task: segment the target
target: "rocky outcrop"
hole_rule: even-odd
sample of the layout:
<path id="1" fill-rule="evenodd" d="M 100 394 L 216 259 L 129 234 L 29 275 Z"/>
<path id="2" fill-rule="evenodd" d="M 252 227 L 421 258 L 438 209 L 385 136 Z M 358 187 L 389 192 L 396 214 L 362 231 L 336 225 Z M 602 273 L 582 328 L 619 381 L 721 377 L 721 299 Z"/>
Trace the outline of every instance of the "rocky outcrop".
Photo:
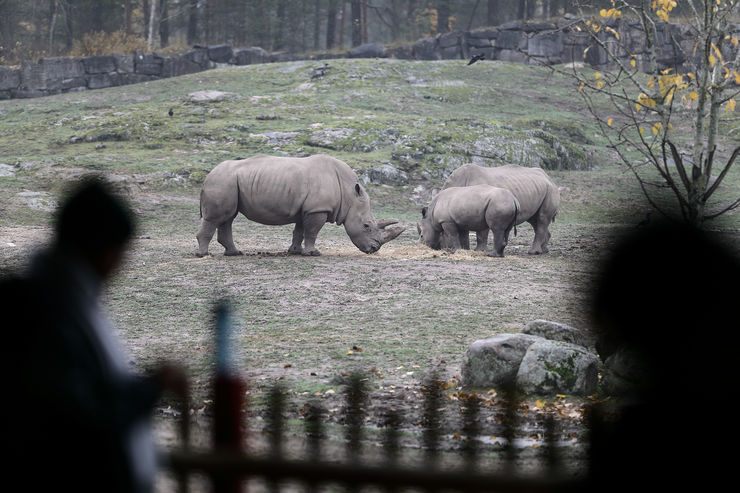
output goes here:
<path id="1" fill-rule="evenodd" d="M 591 395 L 597 391 L 600 359 L 591 348 L 593 340 L 588 334 L 567 325 L 541 320 L 529 323 L 521 333 L 505 334 L 473 342 L 465 354 L 462 372 L 464 386 L 476 388 L 499 388 L 513 384 L 518 391 L 528 394 L 546 395 L 551 394 Z"/>
<path id="2" fill-rule="evenodd" d="M 514 21 L 499 26 L 467 31 L 455 31 L 421 39 L 410 45 L 389 47 L 379 43 L 370 43 L 358 46 L 345 53 L 324 53 L 309 56 L 286 52 L 270 53 L 259 47 L 233 47 L 227 44 L 194 47 L 190 52 L 172 57 L 151 53 L 138 52 L 127 55 L 94 56 L 77 59 L 69 57 L 42 58 L 37 62 L 24 62 L 19 70 L 0 66 L 0 99 L 46 96 L 57 93 L 115 86 L 192 73 L 223 65 L 240 65 L 308 59 L 392 57 L 402 59 L 428 60 L 466 59 L 475 54 L 483 54 L 486 60 L 499 60 L 511 62 L 556 64 L 576 61 L 588 63 L 596 68 L 608 69 L 613 62 L 608 58 L 606 52 L 585 33 L 577 29 L 573 19 L 563 19 L 557 22 L 532 22 Z M 694 34 L 690 28 L 679 24 L 659 23 L 655 26 L 658 69 L 671 68 L 681 71 L 683 65 L 693 61 Z M 617 32 L 623 45 L 625 62 L 635 59 L 638 68 L 648 72 L 648 48 L 645 35 L 638 23 L 620 19 L 608 25 L 613 32 Z M 740 37 L 740 25 L 735 25 L 729 34 Z M 735 53 L 723 53 L 724 59 L 733 59 Z M 602 30 L 605 43 L 610 35 Z"/>

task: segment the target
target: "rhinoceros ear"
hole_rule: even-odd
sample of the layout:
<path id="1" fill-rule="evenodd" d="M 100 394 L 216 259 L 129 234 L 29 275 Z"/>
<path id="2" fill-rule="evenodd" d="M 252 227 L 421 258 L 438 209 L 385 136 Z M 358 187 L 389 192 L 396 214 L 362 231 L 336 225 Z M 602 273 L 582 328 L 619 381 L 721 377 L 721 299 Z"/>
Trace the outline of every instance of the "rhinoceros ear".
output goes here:
<path id="1" fill-rule="evenodd" d="M 355 186 L 355 191 L 358 197 L 361 196 L 362 196 L 362 189 L 359 183 L 356 183 Z"/>
<path id="2" fill-rule="evenodd" d="M 421 211 L 422 214 L 422 218 L 426 218 L 427 210 L 428 212 L 428 207 L 423 207 Z"/>

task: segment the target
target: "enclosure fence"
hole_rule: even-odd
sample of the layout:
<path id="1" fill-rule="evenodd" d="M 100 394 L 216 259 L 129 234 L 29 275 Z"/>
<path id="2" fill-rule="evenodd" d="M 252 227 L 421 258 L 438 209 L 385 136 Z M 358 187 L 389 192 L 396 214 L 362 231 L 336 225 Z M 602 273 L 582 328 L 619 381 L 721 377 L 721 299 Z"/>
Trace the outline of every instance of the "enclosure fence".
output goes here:
<path id="1" fill-rule="evenodd" d="M 471 393 L 464 403 L 465 408 L 458 436 L 462 441 L 462 466 L 452 469 L 439 467 L 440 443 L 447 435 L 442 433 L 439 410 L 443 391 L 436 376 L 428 377 L 423 386 L 423 400 L 421 441 L 423 458 L 421 466 L 401 466 L 400 424 L 403 417 L 394 411 L 385 411 L 382 432 L 382 459 L 374 463 L 361 459 L 366 402 L 368 397 L 361 375 L 351 375 L 344 393 L 344 461 L 321 460 L 325 435 L 324 410 L 318 405 L 309 406 L 304 418 L 306 453 L 303 459 L 290 459 L 285 452 L 284 390 L 278 386 L 269 391 L 266 410 L 266 429 L 269 442 L 266 453 L 249 455 L 241 446 L 244 415 L 237 396 L 243 389 L 237 385 L 235 389 L 222 382 L 214 384 L 213 449 L 206 451 L 197 451 L 189 447 L 190 424 L 188 411 L 181 414 L 180 430 L 182 446 L 168 453 L 167 467 L 176 475 L 179 491 L 188 491 L 188 477 L 195 473 L 208 477 L 215 492 L 245 492 L 247 479 L 263 479 L 270 491 L 279 492 L 283 482 L 299 483 L 309 493 L 328 485 L 341 485 L 347 492 L 369 487 L 389 492 L 404 490 L 424 491 L 495 492 L 551 492 L 584 490 L 585 479 L 564 476 L 560 468 L 561 463 L 554 430 L 555 424 L 551 416 L 545 420 L 544 444 L 541 448 L 546 467 L 542 475 L 521 477 L 515 474 L 516 449 L 513 445 L 518 401 L 514 392 L 505 391 L 504 403 L 502 466 L 496 474 L 480 468 L 479 419 L 480 400 Z"/>

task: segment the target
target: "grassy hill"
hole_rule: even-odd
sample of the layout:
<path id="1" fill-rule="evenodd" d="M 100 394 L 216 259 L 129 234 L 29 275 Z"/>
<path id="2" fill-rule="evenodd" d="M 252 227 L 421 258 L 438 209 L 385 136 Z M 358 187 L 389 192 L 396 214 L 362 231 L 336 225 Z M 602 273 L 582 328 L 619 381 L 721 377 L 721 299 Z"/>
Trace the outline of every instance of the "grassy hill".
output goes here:
<path id="1" fill-rule="evenodd" d="M 26 100 L 0 101 L 0 268 L 17 269 L 48 239 L 52 211 L 67 179 L 100 171 L 120 186 L 135 208 L 140 229 L 124 268 L 105 294 L 119 334 L 141 370 L 166 356 L 184 362 L 193 378 L 195 407 L 207 407 L 211 361 L 211 309 L 216 298 L 226 295 L 233 300 L 238 328 L 238 351 L 255 393 L 278 380 L 287 385 L 297 403 L 314 396 L 328 400 L 340 386 L 335 376 L 356 368 L 372 371 L 370 382 L 374 392 L 391 397 L 398 389 L 414 389 L 427 368 L 438 367 L 455 383 L 463 353 L 473 340 L 521 329 L 527 322 L 541 317 L 589 330 L 588 299 L 598 278 L 598 264 L 623 233 L 632 230 L 648 210 L 638 186 L 595 131 L 572 82 L 538 67 L 493 61 L 467 66 L 465 61 L 418 62 L 389 60 L 332 60 L 324 78 L 311 78 L 320 63 L 307 61 L 226 68 L 143 84 Z M 265 227 L 237 218 L 234 239 L 246 256 L 225 258 L 214 240 L 211 258 L 195 258 L 199 187 L 207 172 L 224 159 L 261 153 L 299 156 L 323 152 L 344 160 L 361 175 L 383 163 L 407 173 L 402 185 L 367 184 L 376 217 L 397 217 L 409 229 L 375 255 L 364 255 L 354 248 L 341 227 L 325 225 L 316 244 L 324 255 L 317 258 L 286 257 L 292 227 Z M 551 253 L 533 258 L 526 254 L 534 232 L 524 223 L 500 260 L 472 252 L 439 253 L 418 245 L 415 225 L 421 208 L 452 170 L 466 162 L 493 165 L 506 161 L 543 166 L 562 189 L 562 205 L 552 231 Z M 740 214 L 726 215 L 711 227 L 732 241 L 740 238 Z M 719 198 L 731 199 L 740 187 L 740 172 L 734 167 Z M 220 100 L 199 103 L 191 95 L 199 91 L 222 91 Z"/>

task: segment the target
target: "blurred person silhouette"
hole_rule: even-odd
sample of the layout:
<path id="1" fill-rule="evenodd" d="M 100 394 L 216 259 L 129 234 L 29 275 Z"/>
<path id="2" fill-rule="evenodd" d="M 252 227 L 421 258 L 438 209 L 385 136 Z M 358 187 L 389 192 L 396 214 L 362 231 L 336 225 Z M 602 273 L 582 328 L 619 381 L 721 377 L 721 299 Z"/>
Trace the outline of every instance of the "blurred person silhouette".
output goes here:
<path id="1" fill-rule="evenodd" d="M 733 480 L 734 448 L 733 394 L 736 390 L 739 322 L 736 310 L 740 301 L 740 267 L 737 239 L 730 234 L 721 242 L 718 235 L 675 221 L 662 220 L 653 222 L 623 239 L 603 264 L 592 304 L 592 318 L 597 329 L 597 348 L 602 359 L 621 362 L 611 370 L 620 373 L 623 380 L 616 388 L 610 402 L 595 407 L 591 419 L 589 491 L 708 491 L 723 489 Z"/>
<path id="2" fill-rule="evenodd" d="M 164 362 L 144 377 L 134 374 L 99 300 L 104 282 L 112 277 L 121 263 L 134 230 L 134 223 L 125 201 L 112 192 L 109 185 L 100 178 L 83 179 L 66 198 L 57 213 L 53 239 L 50 247 L 36 255 L 26 273 L 6 277 L 1 284 L 0 297 L 9 339 L 3 350 L 4 364 L 8 364 L 10 415 L 6 420 L 5 449 L 10 456 L 8 470 L 23 484 L 22 491 L 50 491 L 69 488 L 73 491 L 142 492 L 152 491 L 157 464 L 150 419 L 154 406 L 165 390 L 184 396 L 187 388 L 186 377 L 180 365 Z"/>

